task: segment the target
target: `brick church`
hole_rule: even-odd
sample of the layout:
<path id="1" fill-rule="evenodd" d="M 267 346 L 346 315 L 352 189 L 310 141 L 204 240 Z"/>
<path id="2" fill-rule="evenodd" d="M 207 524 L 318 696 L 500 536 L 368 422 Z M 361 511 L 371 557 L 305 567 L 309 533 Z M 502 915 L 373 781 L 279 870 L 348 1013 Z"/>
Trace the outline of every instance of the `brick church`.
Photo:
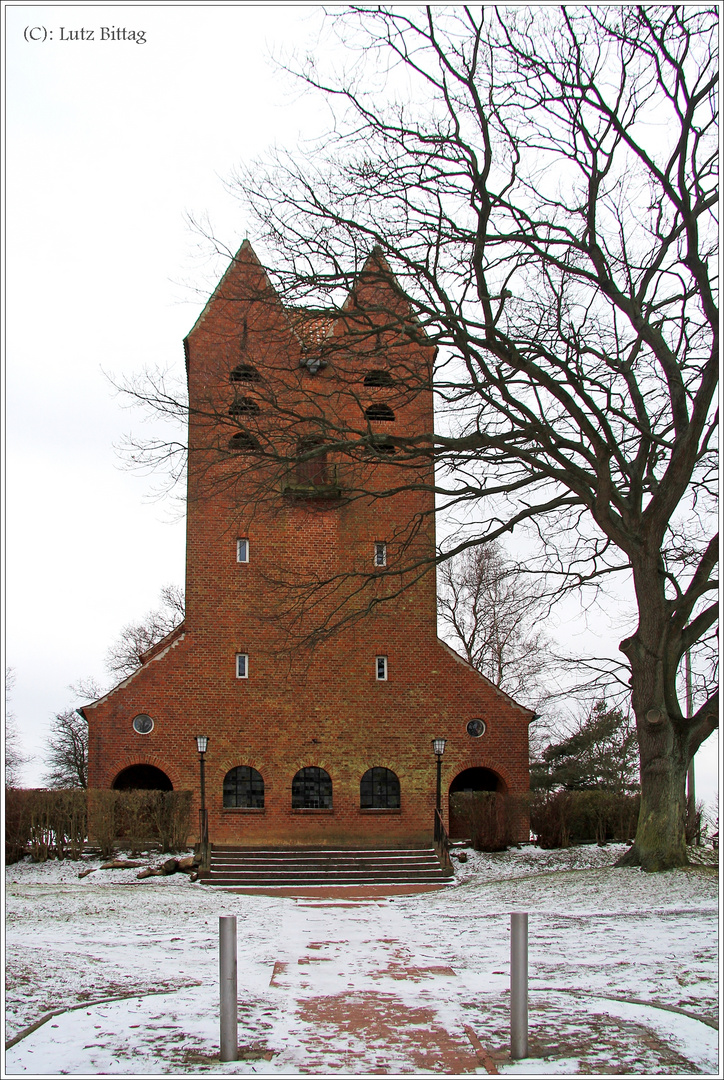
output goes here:
<path id="1" fill-rule="evenodd" d="M 196 736 L 206 736 L 205 793 L 211 843 L 244 846 L 430 846 L 436 793 L 436 759 L 430 740 L 443 737 L 442 811 L 454 837 L 461 824 L 448 818 L 449 794 L 464 790 L 495 790 L 519 795 L 528 789 L 528 726 L 534 715 L 494 686 L 437 637 L 435 573 L 428 566 L 435 549 L 433 461 L 416 447 L 415 438 L 433 432 L 432 347 L 417 327 L 380 252 L 373 251 L 343 307 L 333 313 L 290 306 L 276 293 L 248 242 L 244 242 L 184 343 L 189 397 L 186 616 L 181 625 L 145 655 L 141 668 L 83 711 L 89 726 L 89 788 L 191 789 L 198 807 L 200 783 Z"/>

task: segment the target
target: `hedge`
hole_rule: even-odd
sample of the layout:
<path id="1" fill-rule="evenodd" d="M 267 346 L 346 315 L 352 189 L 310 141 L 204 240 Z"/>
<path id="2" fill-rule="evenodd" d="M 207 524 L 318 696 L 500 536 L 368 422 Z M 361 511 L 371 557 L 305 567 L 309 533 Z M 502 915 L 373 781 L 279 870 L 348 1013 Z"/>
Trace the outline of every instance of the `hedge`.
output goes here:
<path id="1" fill-rule="evenodd" d="M 99 847 L 104 857 L 109 857 L 116 847 L 130 848 L 135 853 L 143 847 L 156 846 L 166 853 L 185 849 L 190 828 L 191 791 L 142 791 L 84 790 L 6 789 L 6 830 L 5 847 L 6 863 L 11 864 L 29 853 L 35 863 L 54 858 L 78 859 L 89 846 Z"/>
<path id="2" fill-rule="evenodd" d="M 639 816 L 640 796 L 593 789 L 585 790 L 531 793 L 530 818 L 531 830 L 540 846 L 544 848 L 559 848 L 585 842 L 596 842 L 603 844 L 609 840 L 628 840 L 634 837 Z"/>
<path id="3" fill-rule="evenodd" d="M 600 790 L 585 791 L 531 792 L 524 796 L 511 796 L 495 792 L 457 792 L 450 796 L 451 811 L 465 822 L 472 845 L 478 851 L 500 851 L 515 842 L 527 817 L 530 822 L 530 831 L 542 848 L 561 848 L 574 844 L 590 842 L 604 843 L 609 840 L 628 840 L 635 835 L 641 797 Z"/>

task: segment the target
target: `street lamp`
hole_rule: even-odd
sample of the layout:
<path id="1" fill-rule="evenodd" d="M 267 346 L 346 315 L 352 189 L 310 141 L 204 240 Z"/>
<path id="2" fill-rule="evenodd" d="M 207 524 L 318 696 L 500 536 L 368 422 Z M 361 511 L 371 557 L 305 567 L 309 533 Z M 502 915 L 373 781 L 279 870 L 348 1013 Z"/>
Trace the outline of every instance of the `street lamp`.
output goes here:
<path id="1" fill-rule="evenodd" d="M 444 753 L 446 744 L 446 739 L 442 738 L 433 738 L 432 741 L 433 750 L 437 757 L 437 774 L 436 797 L 436 809 L 439 815 L 441 812 L 441 771 L 442 757 Z"/>
<path id="2" fill-rule="evenodd" d="M 208 736 L 196 736 L 197 749 L 199 754 L 200 774 L 200 798 L 199 821 L 199 832 L 201 863 L 202 869 L 208 869 L 208 849 L 209 845 L 208 832 L 208 814 L 205 802 L 205 754 L 207 750 L 209 740 Z"/>

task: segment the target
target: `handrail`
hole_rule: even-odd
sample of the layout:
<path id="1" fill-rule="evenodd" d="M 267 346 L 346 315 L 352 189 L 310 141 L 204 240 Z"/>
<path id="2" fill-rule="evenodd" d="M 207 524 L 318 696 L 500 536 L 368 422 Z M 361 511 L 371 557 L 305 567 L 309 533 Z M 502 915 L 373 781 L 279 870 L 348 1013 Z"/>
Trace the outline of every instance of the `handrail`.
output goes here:
<path id="1" fill-rule="evenodd" d="M 452 869 L 452 862 L 450 856 L 450 840 L 440 812 L 436 807 L 434 819 L 434 847 L 444 869 Z"/>

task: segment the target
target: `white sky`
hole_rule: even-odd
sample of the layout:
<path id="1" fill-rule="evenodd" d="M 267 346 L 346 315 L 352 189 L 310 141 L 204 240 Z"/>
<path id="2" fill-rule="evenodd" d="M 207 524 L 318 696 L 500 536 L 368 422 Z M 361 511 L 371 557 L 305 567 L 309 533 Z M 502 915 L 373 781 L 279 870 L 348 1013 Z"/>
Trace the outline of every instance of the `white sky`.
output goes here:
<path id="1" fill-rule="evenodd" d="M 25 784 L 40 783 L 42 746 L 52 715 L 77 702 L 68 686 L 87 676 L 107 681 L 103 657 L 123 626 L 157 605 L 162 585 L 183 582 L 185 534 L 179 504 L 151 499 L 156 481 L 122 470 L 116 447 L 142 420 L 116 397 L 107 375 L 124 376 L 157 365 L 183 372 L 183 340 L 224 266 L 201 256 L 208 251 L 188 223 L 188 216 L 209 218 L 217 233 L 234 251 L 246 234 L 241 208 L 223 185 L 236 167 L 261 155 L 274 143 L 294 147 L 326 126 L 327 112 L 295 91 L 269 60 L 272 52 L 315 49 L 322 16 L 318 5 L 44 5 L 4 4 L 6 55 L 6 554 L 5 649 L 16 679 L 10 707 L 17 716 L 26 752 L 37 756 L 25 771 Z M 697 759 L 697 794 L 711 800 L 716 783 L 717 747 L 712 738 Z M 145 43 L 101 40 L 101 27 L 145 31 Z M 60 40 L 79 28 L 95 31 L 93 40 Z"/>

